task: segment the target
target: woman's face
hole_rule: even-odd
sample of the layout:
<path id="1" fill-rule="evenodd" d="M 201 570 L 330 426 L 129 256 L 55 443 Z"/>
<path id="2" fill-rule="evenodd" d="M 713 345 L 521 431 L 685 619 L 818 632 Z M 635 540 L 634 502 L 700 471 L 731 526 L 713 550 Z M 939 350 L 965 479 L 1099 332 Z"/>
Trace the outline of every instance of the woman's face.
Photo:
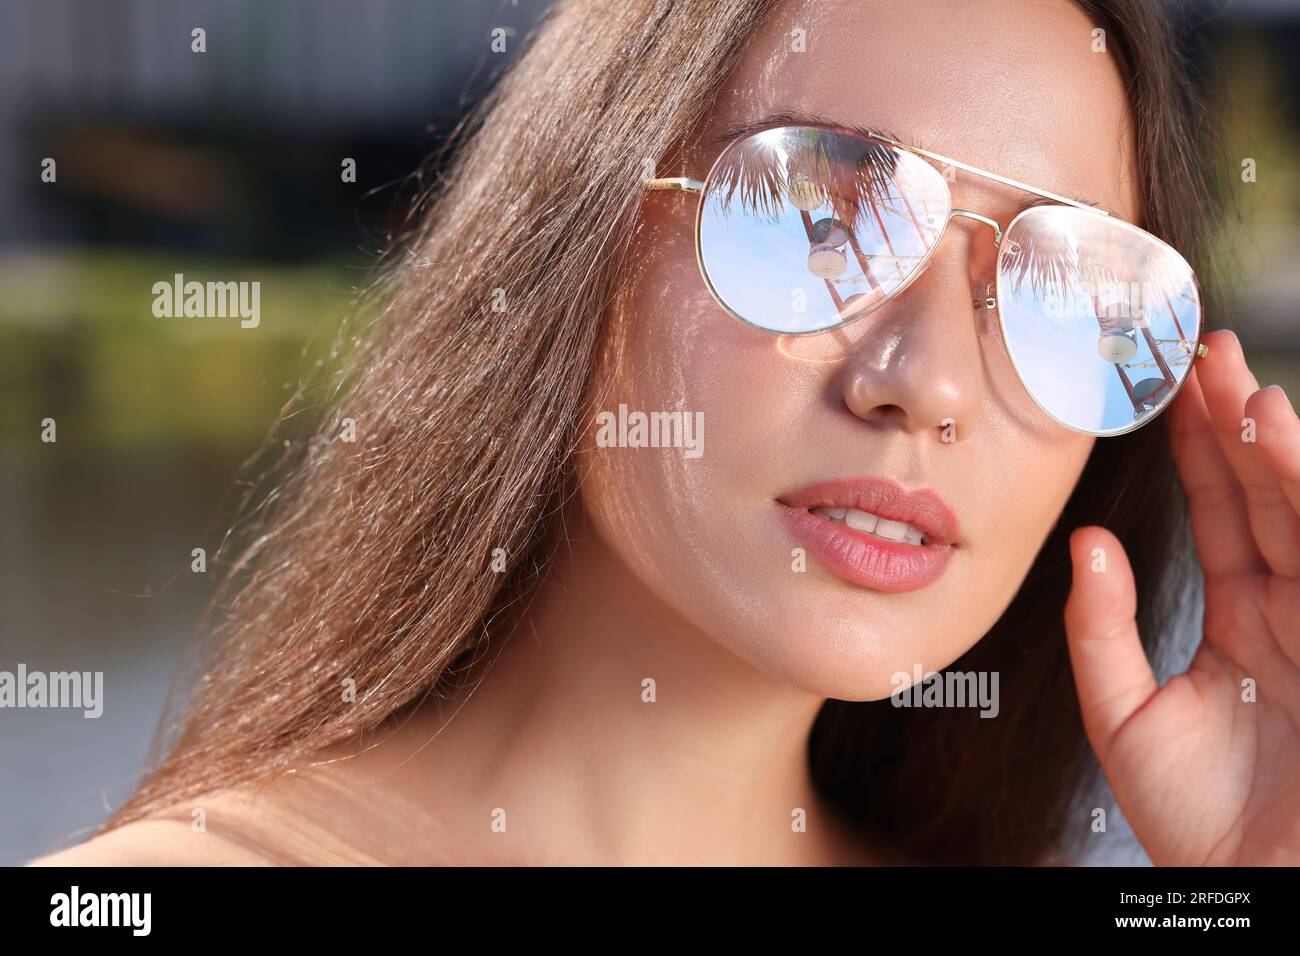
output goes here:
<path id="1" fill-rule="evenodd" d="M 1007 608 L 1081 473 L 1093 440 L 1055 424 L 1037 409 L 1015 376 L 995 326 L 973 304 L 994 277 L 994 231 L 968 219 L 953 219 L 926 273 L 890 304 L 838 332 L 789 339 L 746 326 L 719 308 L 700 278 L 693 244 L 694 193 L 649 193 L 626 274 L 629 284 L 614 310 L 599 410 L 678 411 L 704 428 L 696 449 L 603 446 L 584 453 L 582 501 L 605 546 L 670 609 L 768 673 L 822 695 L 851 700 L 879 699 L 898 689 L 892 675 L 941 669 L 967 651 Z M 715 140 L 727 129 L 783 113 L 811 114 L 838 125 L 886 129 L 908 142 L 1061 194 L 1089 198 L 1132 222 L 1138 213 L 1127 100 L 1112 54 L 1095 51 L 1094 23 L 1070 0 L 947 0 L 902 4 L 881 0 L 786 3 L 752 39 L 683 168 L 657 172 L 702 179 L 722 147 Z M 893 510 L 927 533 L 927 544 L 895 543 L 808 515 L 810 506 L 851 501 Z M 958 171 L 949 176 L 954 205 L 1007 224 L 1033 196 Z"/>

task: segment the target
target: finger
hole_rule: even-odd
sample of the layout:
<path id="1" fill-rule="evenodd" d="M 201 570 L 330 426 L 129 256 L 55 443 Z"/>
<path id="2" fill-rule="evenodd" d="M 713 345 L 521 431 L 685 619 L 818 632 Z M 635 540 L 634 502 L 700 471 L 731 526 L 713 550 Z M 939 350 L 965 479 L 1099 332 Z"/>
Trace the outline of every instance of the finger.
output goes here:
<path id="1" fill-rule="evenodd" d="M 1300 514 L 1300 419 L 1283 389 L 1275 385 L 1256 392 L 1246 403 L 1246 417 L 1254 419 L 1257 426 L 1257 439 L 1275 479 L 1293 511 Z"/>
<path id="2" fill-rule="evenodd" d="M 1170 410 L 1170 444 L 1187 498 L 1192 531 L 1202 568 L 1207 576 L 1223 576 L 1240 573 L 1267 572 L 1267 566 L 1256 545 L 1250 525 L 1244 492 L 1220 444 L 1204 401 L 1198 371 L 1193 370 Z"/>
<path id="3" fill-rule="evenodd" d="M 1113 534 L 1099 526 L 1077 529 L 1070 538 L 1074 582 L 1064 611 L 1068 646 L 1086 734 L 1104 767 L 1113 741 L 1127 720 L 1160 689 L 1140 640 L 1135 620 L 1136 594 L 1132 572 L 1123 547 Z"/>
<path id="4" fill-rule="evenodd" d="M 1268 455 L 1261 449 L 1258 420 L 1251 426 L 1246 410 L 1247 402 L 1259 390 L 1257 381 L 1248 369 L 1237 337 L 1227 330 L 1206 336 L 1209 354 L 1196 365 L 1207 405 L 1220 444 L 1244 492 L 1251 530 L 1260 553 L 1274 572 L 1288 576 L 1300 576 L 1300 517 L 1282 489 Z"/>

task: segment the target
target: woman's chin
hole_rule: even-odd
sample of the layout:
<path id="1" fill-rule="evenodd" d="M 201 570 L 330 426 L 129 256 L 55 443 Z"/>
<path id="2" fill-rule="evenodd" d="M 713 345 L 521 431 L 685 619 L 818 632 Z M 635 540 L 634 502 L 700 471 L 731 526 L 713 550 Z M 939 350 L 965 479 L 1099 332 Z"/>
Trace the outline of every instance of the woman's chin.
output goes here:
<path id="1" fill-rule="evenodd" d="M 823 697 L 854 701 L 885 700 L 900 687 L 908 684 L 899 676 L 938 671 L 950 665 L 978 641 L 980 633 L 966 633 L 970 623 L 940 617 L 921 620 L 899 615 L 872 615 L 852 608 L 838 609 L 792 602 L 783 613 L 766 618 L 761 626 L 753 627 L 741 623 L 715 631 L 727 647 L 771 678 Z"/>

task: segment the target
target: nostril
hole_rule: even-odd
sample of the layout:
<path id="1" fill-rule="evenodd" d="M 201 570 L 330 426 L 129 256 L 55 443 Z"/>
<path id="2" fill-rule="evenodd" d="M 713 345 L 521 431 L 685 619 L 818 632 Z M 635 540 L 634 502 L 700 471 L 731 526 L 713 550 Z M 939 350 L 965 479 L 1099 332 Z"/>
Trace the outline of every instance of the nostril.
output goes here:
<path id="1" fill-rule="evenodd" d="M 873 407 L 870 411 L 867 420 L 883 424 L 901 424 L 906 420 L 907 414 L 903 407 L 896 404 L 880 404 Z"/>

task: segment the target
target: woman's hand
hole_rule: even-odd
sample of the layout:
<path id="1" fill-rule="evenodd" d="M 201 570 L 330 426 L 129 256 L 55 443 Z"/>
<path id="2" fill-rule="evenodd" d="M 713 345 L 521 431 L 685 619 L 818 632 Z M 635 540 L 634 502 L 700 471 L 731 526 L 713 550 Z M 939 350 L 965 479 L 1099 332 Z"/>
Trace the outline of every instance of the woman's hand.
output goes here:
<path id="1" fill-rule="evenodd" d="M 1300 865 L 1300 421 L 1281 388 L 1260 389 L 1232 332 L 1207 335 L 1208 351 L 1170 410 L 1173 449 L 1187 495 L 1193 532 L 1205 579 L 1204 636 L 1188 671 L 1158 686 L 1135 627 L 1136 592 L 1129 564 L 1118 539 L 1101 527 L 1082 528 L 1072 534 L 1073 588 L 1065 611 L 1069 646 L 1086 731 L 1120 807 L 1152 861 L 1159 865 Z"/>

